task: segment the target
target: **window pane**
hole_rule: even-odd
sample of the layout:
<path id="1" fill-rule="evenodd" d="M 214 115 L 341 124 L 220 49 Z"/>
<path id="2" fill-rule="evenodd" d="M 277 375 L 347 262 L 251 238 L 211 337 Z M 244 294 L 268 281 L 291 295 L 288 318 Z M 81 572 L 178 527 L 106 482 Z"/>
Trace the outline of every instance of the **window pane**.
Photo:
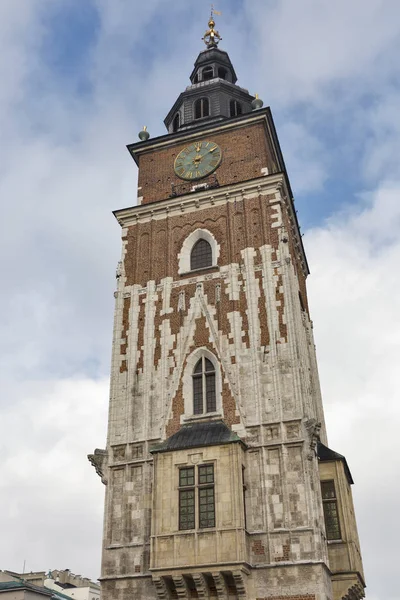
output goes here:
<path id="1" fill-rule="evenodd" d="M 216 412 L 216 392 L 215 377 L 215 373 L 210 374 L 206 374 L 206 408 L 207 412 Z"/>
<path id="2" fill-rule="evenodd" d="M 188 468 L 181 468 L 179 471 L 179 486 L 182 487 L 189 486 L 193 486 L 194 484 L 194 467 L 190 467 Z"/>
<path id="3" fill-rule="evenodd" d="M 195 501 L 194 490 L 180 490 L 179 495 L 179 529 L 193 529 L 195 526 Z"/>
<path id="4" fill-rule="evenodd" d="M 214 487 L 208 488 L 199 488 L 199 528 L 215 527 L 215 514 L 214 491 Z"/>
<path id="5" fill-rule="evenodd" d="M 206 358 L 205 361 L 205 371 L 208 372 L 213 372 L 215 371 L 214 366 L 210 360 Z"/>
<path id="6" fill-rule="evenodd" d="M 199 374 L 203 373 L 202 372 L 203 367 L 202 366 L 202 359 L 200 359 L 197 363 L 194 370 L 194 373 Z"/>
<path id="7" fill-rule="evenodd" d="M 204 412 L 203 401 L 203 385 L 202 376 L 200 373 L 200 376 L 196 375 L 193 376 L 193 414 L 201 414 Z"/>
<path id="8" fill-rule="evenodd" d="M 334 482 L 332 479 L 331 481 L 327 481 L 321 482 L 322 497 L 324 501 L 325 500 L 333 498 L 336 498 Z"/>
<path id="9" fill-rule="evenodd" d="M 191 253 L 191 270 L 212 266 L 212 250 L 210 245 L 205 239 L 200 239 L 194 246 Z"/>
<path id="10" fill-rule="evenodd" d="M 324 510 L 325 523 L 327 536 L 327 540 L 336 540 L 341 539 L 339 520 L 337 506 L 337 500 L 332 501 L 324 502 L 323 506 Z"/>
<path id="11" fill-rule="evenodd" d="M 199 466 L 199 484 L 214 483 L 214 466 L 212 465 L 201 465 L 203 466 Z"/>

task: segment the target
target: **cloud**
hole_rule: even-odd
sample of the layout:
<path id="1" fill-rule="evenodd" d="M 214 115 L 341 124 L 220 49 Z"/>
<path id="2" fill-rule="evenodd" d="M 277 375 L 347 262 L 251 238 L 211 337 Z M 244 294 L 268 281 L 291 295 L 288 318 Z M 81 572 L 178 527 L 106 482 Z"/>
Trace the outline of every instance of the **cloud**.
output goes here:
<path id="1" fill-rule="evenodd" d="M 103 487 L 86 459 L 86 453 L 104 445 L 116 266 L 120 253 L 119 228 L 110 211 L 136 203 L 136 169 L 125 148 L 145 123 L 154 137 L 165 132 L 162 120 L 185 85 L 202 42 L 209 6 L 180 0 L 173 3 L 88 0 L 85 14 L 77 0 L 65 0 L 57 4 L 44 0 L 3 1 L 0 6 L 0 125 L 4 142 L 0 150 L 0 196 L 2 204 L 0 266 L 4 291 L 0 299 L 1 451 L 2 520 L 0 528 L 7 543 L 0 551 L 1 567 L 19 570 L 26 557 L 28 569 L 68 568 L 96 578 L 99 573 Z M 312 274 L 309 283 L 330 444 L 348 457 L 356 482 L 355 497 L 370 597 L 379 600 L 393 597 L 396 548 L 385 532 L 395 531 L 396 448 L 398 338 L 399 180 L 398 66 L 400 7 L 393 0 L 350 3 L 306 0 L 223 2 L 217 7 L 224 12 L 218 24 L 241 84 L 257 92 L 272 106 L 301 220 L 310 222 L 310 205 L 315 215 L 316 192 L 321 209 L 317 225 L 305 234 L 305 242 Z M 70 56 L 72 41 L 82 54 Z M 345 197 L 341 184 L 347 182 Z"/>
<path id="2" fill-rule="evenodd" d="M 393 520 L 397 505 L 398 483 L 393 475 L 400 470 L 398 431 L 400 417 L 397 376 L 400 359 L 400 326 L 398 315 L 400 296 L 400 281 L 398 277 L 398 266 L 400 259 L 400 181 L 385 184 L 361 199 L 357 207 L 339 215 L 323 226 L 308 232 L 305 242 L 313 272 L 309 280 L 309 291 L 324 402 L 330 446 L 347 457 L 356 483 L 354 489 L 356 509 L 367 581 L 373 594 L 380 600 L 393 594 L 397 541 L 400 528 Z"/>
<path id="3" fill-rule="evenodd" d="M 1 464 L 0 495 L 0 529 L 2 533 L 2 543 L 0 547 L 0 562 L 2 567 L 21 570 L 25 558 L 27 571 L 43 570 L 51 568 L 67 568 L 87 576 L 97 577 L 101 548 L 101 527 L 103 507 L 103 487 L 98 476 L 85 457 L 105 436 L 108 390 L 108 379 L 96 381 L 76 378 L 67 380 L 29 381 L 13 385 L 13 403 L 2 408 Z"/>

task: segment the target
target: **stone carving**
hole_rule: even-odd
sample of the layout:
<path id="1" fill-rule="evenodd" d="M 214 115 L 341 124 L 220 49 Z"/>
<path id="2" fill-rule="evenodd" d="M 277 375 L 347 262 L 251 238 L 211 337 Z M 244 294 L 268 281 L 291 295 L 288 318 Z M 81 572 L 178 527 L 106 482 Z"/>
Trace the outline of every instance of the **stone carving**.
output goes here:
<path id="1" fill-rule="evenodd" d="M 126 445 L 124 444 L 125 445 L 121 445 L 113 447 L 113 456 L 114 460 L 119 461 L 124 460 L 126 456 Z"/>
<path id="2" fill-rule="evenodd" d="M 95 449 L 94 454 L 89 454 L 88 459 L 89 461 L 95 469 L 97 474 L 99 475 L 103 484 L 107 486 L 107 479 L 105 475 L 105 471 L 107 466 L 107 461 L 108 455 L 106 450 L 99 449 Z"/>
<path id="3" fill-rule="evenodd" d="M 190 596 L 190 591 L 189 589 L 186 581 L 182 575 L 174 575 L 173 578 L 178 598 L 181 598 L 189 600 Z"/>
<path id="4" fill-rule="evenodd" d="M 299 437 L 300 430 L 299 427 L 299 423 L 294 423 L 290 424 L 286 424 L 286 434 L 288 439 L 291 439 Z"/>
<path id="5" fill-rule="evenodd" d="M 279 439 L 279 426 L 277 425 L 277 426 L 264 427 L 265 434 L 267 441 L 275 440 Z"/>
<path id="6" fill-rule="evenodd" d="M 242 571 L 235 571 L 232 573 L 235 582 L 237 594 L 238 598 L 246 598 L 246 589 L 244 575 Z"/>
<path id="7" fill-rule="evenodd" d="M 308 460 L 312 460 L 316 455 L 316 447 L 320 437 L 321 423 L 314 419 L 310 419 L 305 422 L 305 427 L 309 437 L 310 442 L 310 446 L 311 452 L 307 455 Z"/>
<path id="8" fill-rule="evenodd" d="M 209 600 L 209 593 L 207 583 L 203 574 L 201 573 L 193 573 L 193 578 L 196 588 L 197 593 L 199 598 L 203 600 Z"/>
<path id="9" fill-rule="evenodd" d="M 228 591 L 225 580 L 221 572 L 213 572 L 212 575 L 217 592 L 217 594 L 218 600 L 228 600 Z"/>
<path id="10" fill-rule="evenodd" d="M 165 581 L 163 577 L 161 577 L 153 575 L 152 579 L 154 585 L 156 589 L 158 599 L 163 600 L 167 600 L 170 598 L 170 594 Z"/>
<path id="11" fill-rule="evenodd" d="M 359 584 L 356 584 L 349 588 L 347 593 L 344 597 L 343 595 L 343 600 L 360 600 L 365 597 L 365 595 L 363 587 Z"/>

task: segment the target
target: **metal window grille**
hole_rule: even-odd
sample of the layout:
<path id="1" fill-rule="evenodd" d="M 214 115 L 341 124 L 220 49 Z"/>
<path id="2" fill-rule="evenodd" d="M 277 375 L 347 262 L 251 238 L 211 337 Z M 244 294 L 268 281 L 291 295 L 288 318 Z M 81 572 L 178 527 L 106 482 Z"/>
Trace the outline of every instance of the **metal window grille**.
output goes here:
<path id="1" fill-rule="evenodd" d="M 214 486 L 210 487 L 199 488 L 199 528 L 206 528 L 215 527 L 215 507 Z"/>
<path id="2" fill-rule="evenodd" d="M 212 251 L 211 246 L 205 239 L 199 239 L 193 247 L 191 254 L 191 270 L 193 270 L 207 267 L 212 266 Z"/>
<path id="3" fill-rule="evenodd" d="M 334 482 L 334 480 L 321 482 L 322 497 L 326 532 L 328 540 L 341 540 L 341 534 L 338 510 L 338 506 Z"/>
<path id="4" fill-rule="evenodd" d="M 194 529 L 195 527 L 195 492 L 194 488 L 189 490 L 179 490 L 179 530 Z"/>
<path id="5" fill-rule="evenodd" d="M 214 465 L 209 464 L 197 466 L 197 482 L 195 479 L 195 467 L 180 468 L 179 473 L 179 530 L 195 529 L 196 525 L 196 514 L 198 514 L 198 523 L 199 528 L 204 528 L 215 527 L 215 504 L 214 481 Z M 197 489 L 197 507 L 196 504 L 196 487 Z"/>
<path id="6" fill-rule="evenodd" d="M 188 468 L 181 468 L 179 471 L 179 485 L 181 489 L 179 491 L 179 530 L 195 529 L 195 470 L 193 466 Z"/>
<path id="7" fill-rule="evenodd" d="M 204 357 L 202 357 L 197 363 L 194 369 L 192 377 L 193 381 L 193 414 L 202 414 L 216 411 L 216 378 L 214 366 L 210 360 Z"/>
<path id="8" fill-rule="evenodd" d="M 205 465 L 199 466 L 198 470 L 199 472 L 199 484 L 207 484 L 214 483 L 214 467 L 211 463 L 210 465 Z"/>

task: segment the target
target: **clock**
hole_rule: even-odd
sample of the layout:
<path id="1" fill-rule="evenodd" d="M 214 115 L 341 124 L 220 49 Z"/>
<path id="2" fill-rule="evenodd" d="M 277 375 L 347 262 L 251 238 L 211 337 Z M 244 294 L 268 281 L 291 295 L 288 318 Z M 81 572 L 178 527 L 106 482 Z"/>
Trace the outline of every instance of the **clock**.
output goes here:
<path id="1" fill-rule="evenodd" d="M 205 140 L 198 142 L 194 142 L 182 150 L 175 159 L 174 170 L 178 177 L 185 180 L 196 180 L 205 177 L 215 171 L 222 159 L 222 152 L 220 147 L 214 142 Z"/>

